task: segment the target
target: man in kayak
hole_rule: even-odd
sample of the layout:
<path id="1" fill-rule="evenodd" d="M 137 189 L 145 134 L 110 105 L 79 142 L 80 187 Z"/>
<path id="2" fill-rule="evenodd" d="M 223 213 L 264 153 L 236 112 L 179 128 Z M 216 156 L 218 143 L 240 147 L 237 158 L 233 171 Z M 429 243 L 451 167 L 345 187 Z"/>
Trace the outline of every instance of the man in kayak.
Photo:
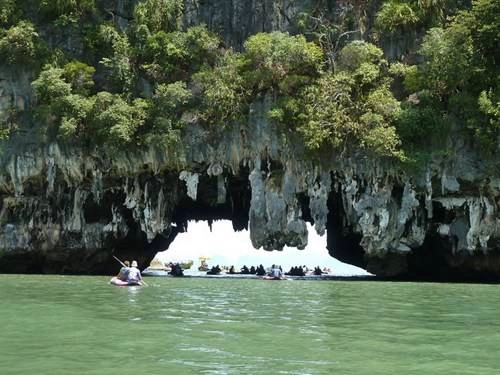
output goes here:
<path id="1" fill-rule="evenodd" d="M 141 285 L 142 283 L 142 278 L 140 270 L 136 267 L 138 267 L 137 261 L 133 260 L 131 266 L 128 271 L 128 276 L 127 280 L 129 284 L 131 283 L 135 283 Z"/>
<path id="2" fill-rule="evenodd" d="M 282 270 L 276 265 L 273 265 L 272 269 L 271 270 L 271 276 L 276 279 L 281 279 L 283 276 Z"/>
<path id="3" fill-rule="evenodd" d="M 127 281 L 130 267 L 130 262 L 127 260 L 124 261 L 124 266 L 122 266 L 120 270 L 118 275 L 116 276 L 119 280 L 123 281 Z"/>

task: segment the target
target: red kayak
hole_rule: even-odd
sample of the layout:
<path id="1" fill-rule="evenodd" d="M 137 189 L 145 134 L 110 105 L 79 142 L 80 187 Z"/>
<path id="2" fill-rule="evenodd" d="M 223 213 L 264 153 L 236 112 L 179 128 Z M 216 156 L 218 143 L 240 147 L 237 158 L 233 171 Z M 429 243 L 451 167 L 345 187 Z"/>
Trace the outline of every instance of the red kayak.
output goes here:
<path id="1" fill-rule="evenodd" d="M 116 277 L 114 277 L 110 280 L 110 284 L 117 286 L 141 286 L 140 282 L 132 282 L 124 281 Z"/>

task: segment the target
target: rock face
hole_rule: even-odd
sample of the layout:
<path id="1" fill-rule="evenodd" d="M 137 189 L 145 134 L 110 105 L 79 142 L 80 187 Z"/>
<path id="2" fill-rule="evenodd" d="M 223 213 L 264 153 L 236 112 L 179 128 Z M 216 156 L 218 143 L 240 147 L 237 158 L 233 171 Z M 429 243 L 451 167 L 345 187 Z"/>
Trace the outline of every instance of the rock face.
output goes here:
<path id="1" fill-rule="evenodd" d="M 263 101 L 255 105 L 247 122 L 221 134 L 216 140 L 204 132 L 202 127 L 192 126 L 185 139 L 182 152 L 174 157 L 153 151 L 107 155 L 102 150 L 87 154 L 55 143 L 45 146 L 27 145 L 5 153 L 0 178 L 1 200 L 0 223 L 0 272 L 17 272 L 107 273 L 116 268 L 112 255 L 138 259 L 145 265 L 157 251 L 166 249 L 178 232 L 186 230 L 189 219 L 215 220 L 231 219 L 236 230 L 248 228 L 254 247 L 280 251 L 285 245 L 303 248 L 307 245 L 306 221 L 313 222 L 318 234 L 326 233 L 329 252 L 341 260 L 363 267 L 380 276 L 402 276 L 416 278 L 454 278 L 497 277 L 500 273 L 500 179 L 487 173 L 482 162 L 464 148 L 457 148 L 456 157 L 451 160 L 436 160 L 426 171 L 406 175 L 390 165 L 373 164 L 362 159 L 338 159 L 332 154 L 329 162 L 318 164 L 305 160 L 298 143 L 268 122 L 265 115 L 271 101 Z"/>
<path id="2" fill-rule="evenodd" d="M 500 174 L 494 162 L 485 162 L 457 139 L 450 147 L 453 156 L 435 160 L 420 172 L 405 173 L 393 165 L 367 161 L 361 157 L 332 155 L 317 163 L 305 157 L 299 142 L 294 142 L 295 135 L 268 122 L 265 115 L 271 104 L 269 99 L 254 104 L 247 120 L 216 136 L 207 134 L 201 126 L 191 126 L 178 150 L 108 153 L 104 150 L 87 151 L 61 144 L 40 145 L 29 141 L 30 135 L 26 134 L 4 146 L 0 161 L 0 272 L 83 273 L 107 273 L 117 271 L 112 255 L 138 259 L 143 266 L 160 250 L 166 249 L 178 233 L 187 230 L 187 220 L 231 219 L 235 230 L 249 229 L 253 246 L 278 251 L 286 245 L 304 248 L 307 244 L 306 221 L 313 222 L 316 232 L 327 237 L 327 247 L 332 255 L 343 261 L 363 267 L 380 276 L 396 276 L 420 279 L 447 279 L 500 278 Z M 239 48 L 248 36 L 260 31 L 283 30 L 294 31 L 292 20 L 302 12 L 321 5 L 332 11 L 343 2 L 291 0 L 185 0 L 185 21 L 187 25 L 203 22 L 221 34 L 229 45 Z M 0 66 L 0 120 L 4 119 L 10 107 L 30 108 L 30 73 L 5 71 Z M 375 0 L 354 8 L 356 27 L 364 34 L 373 19 Z M 115 11 L 110 12 L 119 26 L 125 28 L 130 18 L 130 1 L 99 2 Z M 385 48 L 387 55 L 395 56 L 408 49 L 407 42 L 390 39 Z M 70 46 L 77 50 L 83 46 Z"/>

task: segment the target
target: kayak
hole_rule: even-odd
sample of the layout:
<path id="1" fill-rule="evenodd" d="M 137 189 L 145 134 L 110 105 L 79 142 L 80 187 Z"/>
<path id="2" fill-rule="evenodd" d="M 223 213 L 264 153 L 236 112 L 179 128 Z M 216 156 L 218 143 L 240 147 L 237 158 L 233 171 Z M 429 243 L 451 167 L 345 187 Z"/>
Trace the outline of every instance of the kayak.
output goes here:
<path id="1" fill-rule="evenodd" d="M 267 276 L 263 276 L 262 279 L 265 280 L 283 280 L 283 278 L 279 277 Z"/>
<path id="2" fill-rule="evenodd" d="M 139 286 L 141 285 L 140 282 L 132 282 L 124 281 L 116 277 L 114 277 L 110 280 L 110 284 L 117 286 Z"/>

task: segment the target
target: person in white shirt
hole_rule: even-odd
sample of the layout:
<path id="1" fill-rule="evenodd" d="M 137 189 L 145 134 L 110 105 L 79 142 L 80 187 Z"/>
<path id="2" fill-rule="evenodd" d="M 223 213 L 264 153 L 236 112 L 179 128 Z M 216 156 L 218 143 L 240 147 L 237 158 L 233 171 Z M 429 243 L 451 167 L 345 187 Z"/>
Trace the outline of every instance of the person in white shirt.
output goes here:
<path id="1" fill-rule="evenodd" d="M 273 265 L 272 269 L 271 270 L 271 276 L 275 278 L 280 279 L 282 278 L 283 274 L 281 270 L 277 265 Z"/>
<path id="2" fill-rule="evenodd" d="M 136 283 L 140 285 L 142 284 L 142 276 L 140 270 L 136 267 L 138 267 L 137 261 L 133 260 L 135 261 L 132 261 L 131 266 L 128 271 L 128 280 L 126 280 L 130 283 Z"/>

